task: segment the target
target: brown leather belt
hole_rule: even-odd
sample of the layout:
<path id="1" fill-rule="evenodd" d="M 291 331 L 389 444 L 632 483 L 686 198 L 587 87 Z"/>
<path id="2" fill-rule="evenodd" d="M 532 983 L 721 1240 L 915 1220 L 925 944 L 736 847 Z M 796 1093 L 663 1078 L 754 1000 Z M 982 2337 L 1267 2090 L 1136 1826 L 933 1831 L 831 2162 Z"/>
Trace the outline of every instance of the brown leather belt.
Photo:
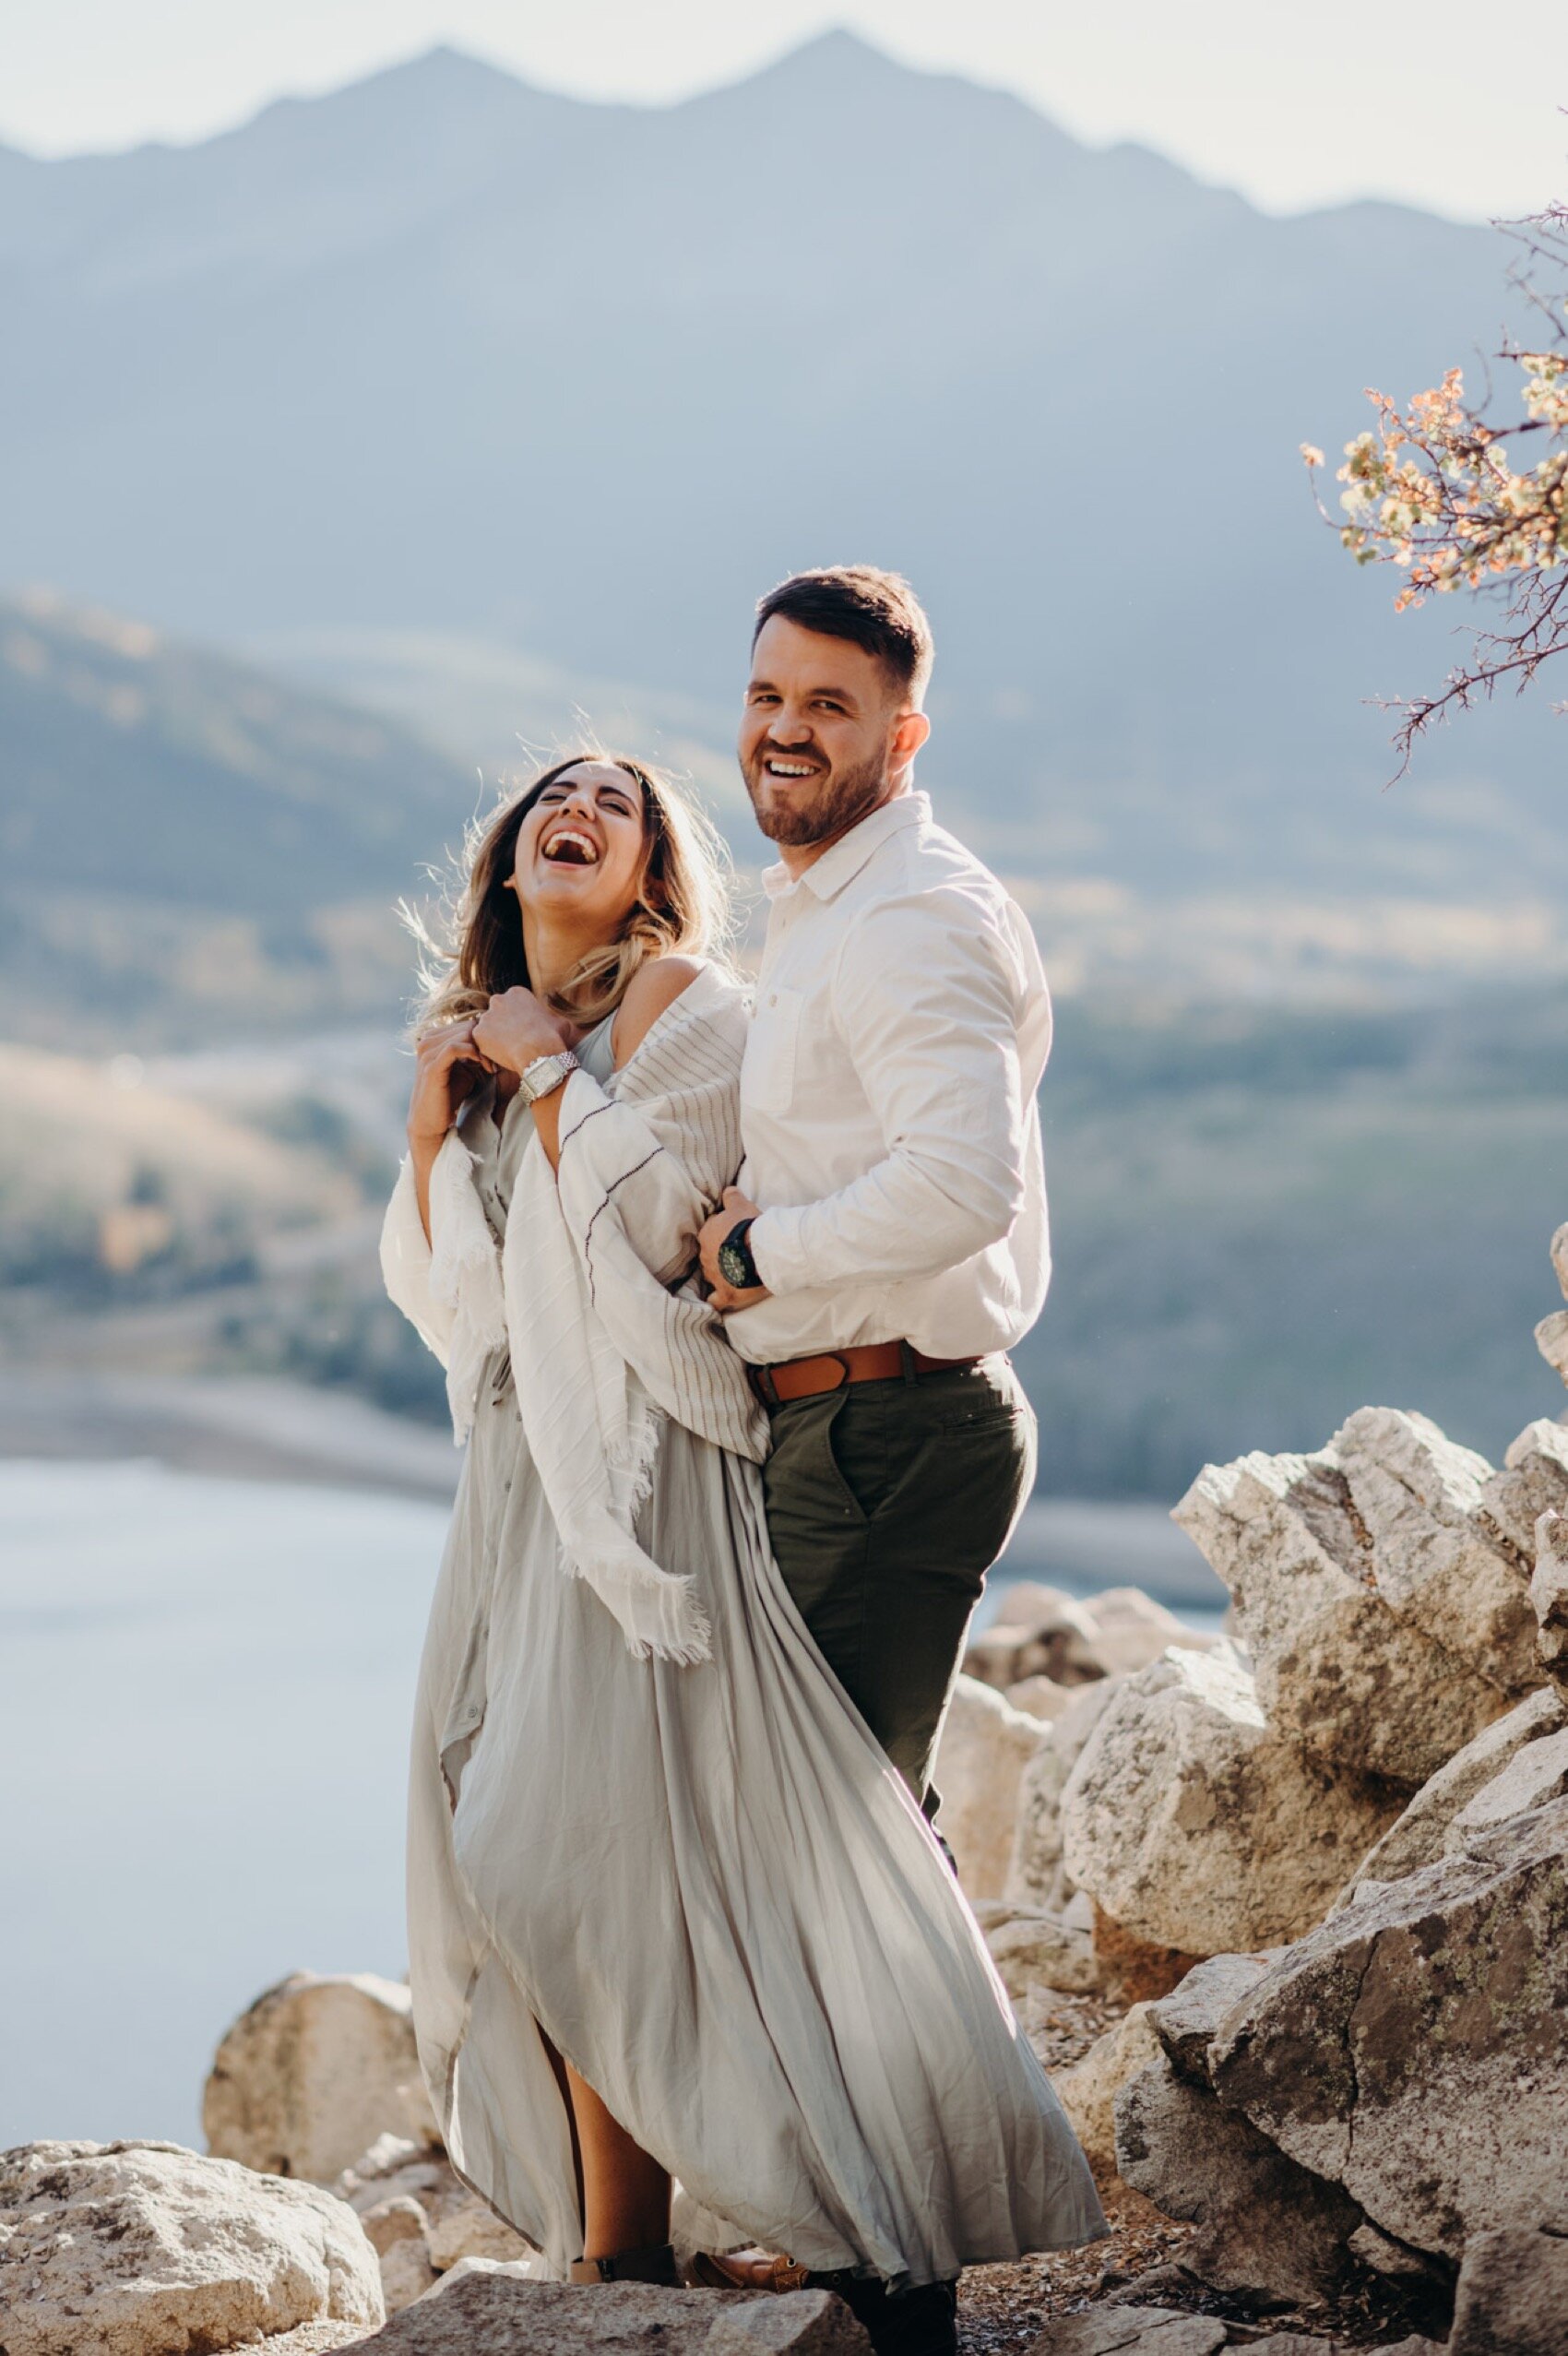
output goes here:
<path id="1" fill-rule="evenodd" d="M 981 1362 L 980 1357 L 932 1358 L 903 1340 L 873 1345 L 860 1345 L 775 1364 L 749 1366 L 748 1374 L 753 1388 L 762 1404 L 769 1410 L 861 1382 L 905 1378 L 971 1367 Z"/>

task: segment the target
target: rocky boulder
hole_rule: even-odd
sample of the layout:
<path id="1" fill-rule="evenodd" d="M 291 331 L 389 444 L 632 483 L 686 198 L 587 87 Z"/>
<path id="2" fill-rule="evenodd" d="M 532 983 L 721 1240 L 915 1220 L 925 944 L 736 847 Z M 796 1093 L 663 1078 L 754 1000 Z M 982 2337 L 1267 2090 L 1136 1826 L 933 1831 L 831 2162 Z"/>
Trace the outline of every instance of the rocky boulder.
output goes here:
<path id="1" fill-rule="evenodd" d="M 1507 1541 L 1524 1555 L 1533 1559 L 1536 1550 L 1536 1529 L 1542 1513 L 1568 1510 L 1568 1424 L 1541 1418 L 1530 1423 L 1508 1447 L 1503 1468 L 1481 1486 L 1481 1506 Z"/>
<path id="2" fill-rule="evenodd" d="M 1111 1589 L 1082 1600 L 1052 1589 L 1025 1582 L 1007 1591 L 991 1629 L 971 1641 L 964 1663 L 967 1672 L 1004 1691 L 1043 1678 L 1051 1688 L 1068 1690 L 1112 1675 L 1133 1672 L 1151 1663 L 1174 1643 L 1203 1651 L 1217 1640 L 1189 1628 L 1164 1607 L 1134 1587 Z"/>
<path id="3" fill-rule="evenodd" d="M 1160 2057 L 1161 2048 L 1149 2017 L 1153 2008 L 1147 2002 L 1137 2004 L 1099 2039 L 1078 2063 L 1052 2074 L 1052 2086 L 1097 2175 L 1106 2175 L 1115 2172 L 1114 2102 L 1123 2087 Z"/>
<path id="4" fill-rule="evenodd" d="M 1538 1653 L 1544 1669 L 1559 1686 L 1568 1686 L 1568 1515 L 1550 1513 L 1541 1516 L 1537 1527 L 1537 1556 L 1529 1590 L 1531 1605 L 1538 1623 Z"/>
<path id="5" fill-rule="evenodd" d="M 1355 1901 L 1289 1950 L 1229 2014 L 1207 2050 L 1214 2088 L 1305 2170 L 1341 2187 L 1385 2235 L 1421 2253 L 1456 2261 L 1477 2233 L 1549 2230 L 1563 2221 L 1563 2121 L 1568 2112 L 1568 1798 L 1473 1837 L 1463 1852 L 1394 1883 L 1370 1885 Z"/>
<path id="6" fill-rule="evenodd" d="M 1173 1514 L 1230 1591 L 1267 1723 L 1330 1764 L 1413 1788 L 1420 1785 L 1508 1705 L 1499 1684 L 1392 1609 L 1375 1579 L 1373 1546 L 1340 1463 L 1331 1450 L 1313 1456 L 1253 1454 L 1222 1467 L 1206 1467 Z"/>
<path id="7" fill-rule="evenodd" d="M 994 1910 L 1002 1918 L 986 1924 L 987 1944 L 1010 2000 L 1020 2012 L 1037 1989 L 1071 1993 L 1091 1993 L 1099 1987 L 1101 1977 L 1091 1932 L 1055 1915 L 1013 1911 L 1004 1905 Z"/>
<path id="8" fill-rule="evenodd" d="M 1536 1328 L 1535 1337 L 1541 1353 L 1568 1384 L 1568 1312 L 1557 1312 L 1544 1319 Z M 1568 1222 L 1554 1234 L 1551 1245 L 1551 1260 L 1564 1297 L 1568 1299 Z"/>
<path id="9" fill-rule="evenodd" d="M 1208 2049 L 1226 2017 L 1249 1994 L 1278 1957 L 1279 1950 L 1245 1955 L 1219 1954 L 1194 1966 L 1174 1991 L 1148 2007 L 1148 2025 L 1179 2076 L 1203 2088 L 1209 2085 Z"/>
<path id="10" fill-rule="evenodd" d="M 1483 1458 L 1452 1441 L 1423 1415 L 1369 1406 L 1352 1415 L 1330 1442 L 1329 1454 L 1346 1474 L 1355 1507 L 1371 1539 L 1373 1574 L 1379 1592 L 1396 1612 L 1513 1696 L 1540 1683 L 1528 1595 L 1528 1569 L 1485 1508 L 1485 1491 L 1494 1470 Z"/>
<path id="11" fill-rule="evenodd" d="M 1114 2148 L 1118 2174 L 1168 2215 L 1194 2221 L 1199 2231 L 1183 2253 L 1182 2264 L 1218 2289 L 1279 2302 L 1324 2300 L 1339 2289 L 1356 2273 L 1348 2240 L 1363 2221 L 1360 2210 L 1337 2183 L 1326 2182 L 1291 2159 L 1245 2117 L 1222 2106 L 1207 2089 L 1182 2079 L 1163 2053 L 1123 2085 L 1114 2100 Z"/>
<path id="12" fill-rule="evenodd" d="M 476 2267 L 402 2312 L 375 2335 L 352 2344 L 368 2356 L 588 2356 L 589 2350 L 646 2351 L 654 2356 L 866 2356 L 871 2343 L 845 2303 L 826 2291 L 810 2290 L 776 2296 L 628 2285 L 576 2286 L 528 2281 L 505 2271 Z"/>
<path id="13" fill-rule="evenodd" d="M 1568 2342 L 1568 2228 L 1533 2231 L 1489 2231 L 1474 2235 L 1467 2244 L 1456 2291 L 1454 2324 L 1445 2356 L 1561 2356 Z"/>
<path id="14" fill-rule="evenodd" d="M 170 2350 L 220 2351 L 315 2324 L 377 2325 L 385 2314 L 375 2253 L 350 2209 L 315 2185 L 285 2181 L 167 2144 L 62 2142 L 24 2146 L 0 2156 L 0 2323 L 6 2356 L 170 2356 Z"/>
<path id="15" fill-rule="evenodd" d="M 1044 1721 L 1054 1723 L 1070 1708 L 1076 1694 L 1083 1689 L 1058 1685 L 1043 1674 L 1035 1674 L 1005 1686 L 1005 1697 L 1011 1706 Z"/>
<path id="16" fill-rule="evenodd" d="M 1030 1758 L 1020 1780 L 1013 1841 L 1003 1896 L 1022 1908 L 1058 1913 L 1064 1911 L 1076 1887 L 1063 1864 L 1060 1803 L 1071 1771 L 1099 1721 L 1125 1680 L 1113 1677 L 1074 1690 L 1067 1707 L 1051 1724 L 1049 1736 Z"/>
<path id="17" fill-rule="evenodd" d="M 533 2269 L 538 2262 L 523 2239 L 461 2181 L 442 2150 L 385 2135 L 334 2183 L 333 2192 L 352 2207 L 378 2254 L 387 2313 L 394 2314 L 424 2294 L 440 2276 L 469 2260 Z"/>
<path id="18" fill-rule="evenodd" d="M 956 1858 L 961 1886 L 970 1899 L 1001 1898 L 1007 1878 L 1022 1775 L 1050 1732 L 1041 1721 L 1011 1708 L 999 1693 L 973 1678 L 963 1674 L 957 1679 L 940 1737 L 932 1778 L 943 1798 L 938 1824 Z"/>
<path id="19" fill-rule="evenodd" d="M 1299 1936 L 1319 1920 L 1349 1873 L 1398 1813 L 1398 1796 L 1316 1760 L 1266 1727 L 1252 1677 L 1230 1648 L 1206 1656 L 1178 1650 L 1127 1681 L 1105 1711 L 1067 1780 L 1060 1811 L 1066 1872 L 1134 1937 L 1197 1957 L 1258 1948 Z"/>
<path id="20" fill-rule="evenodd" d="M 1557 1732 L 1568 1720 L 1568 1710 L 1556 1690 L 1545 1686 L 1494 1720 L 1443 1766 L 1412 1798 L 1401 1815 L 1362 1862 L 1336 1905 L 1348 1904 L 1362 1881 L 1393 1881 L 1432 1863 L 1446 1851 L 1451 1829 L 1467 1807 L 1527 1746 L 1533 1746 L 1540 1737 Z"/>
<path id="21" fill-rule="evenodd" d="M 421 2076 L 414 2041 L 409 1988 L 371 1974 L 321 1975 L 301 1971 L 263 1993 L 224 2035 L 204 2090 L 203 2126 L 212 2153 L 263 2172 L 330 2183 L 384 2133 L 435 2145 L 439 2136 Z"/>

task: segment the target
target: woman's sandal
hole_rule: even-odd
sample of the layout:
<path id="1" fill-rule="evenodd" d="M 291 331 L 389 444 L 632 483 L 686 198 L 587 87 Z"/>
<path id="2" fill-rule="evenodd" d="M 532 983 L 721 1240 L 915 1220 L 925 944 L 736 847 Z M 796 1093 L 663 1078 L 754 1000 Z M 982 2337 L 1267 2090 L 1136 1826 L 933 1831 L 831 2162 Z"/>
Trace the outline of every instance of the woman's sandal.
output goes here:
<path id="1" fill-rule="evenodd" d="M 807 2285 L 809 2270 L 787 2255 L 770 2254 L 760 2250 L 742 2251 L 726 2255 L 697 2251 L 687 2265 L 686 2275 L 690 2287 L 726 2290 L 747 2290 L 783 2293 L 802 2289 Z"/>
<path id="2" fill-rule="evenodd" d="M 672 2246 L 669 2243 L 571 2262 L 568 2278 L 575 2284 L 604 2284 L 617 2282 L 632 2282 L 681 2288 L 681 2277 L 677 2268 Z"/>

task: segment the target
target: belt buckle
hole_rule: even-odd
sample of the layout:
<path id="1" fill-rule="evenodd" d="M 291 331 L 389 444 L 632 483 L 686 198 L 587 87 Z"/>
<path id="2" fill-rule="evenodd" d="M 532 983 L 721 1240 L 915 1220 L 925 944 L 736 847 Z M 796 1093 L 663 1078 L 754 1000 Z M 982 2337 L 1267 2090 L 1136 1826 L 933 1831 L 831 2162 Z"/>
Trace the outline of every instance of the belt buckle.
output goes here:
<path id="1" fill-rule="evenodd" d="M 747 1366 L 747 1377 L 754 1395 L 766 1410 L 772 1411 L 783 1403 L 779 1398 L 772 1368 L 766 1365 L 752 1363 Z"/>

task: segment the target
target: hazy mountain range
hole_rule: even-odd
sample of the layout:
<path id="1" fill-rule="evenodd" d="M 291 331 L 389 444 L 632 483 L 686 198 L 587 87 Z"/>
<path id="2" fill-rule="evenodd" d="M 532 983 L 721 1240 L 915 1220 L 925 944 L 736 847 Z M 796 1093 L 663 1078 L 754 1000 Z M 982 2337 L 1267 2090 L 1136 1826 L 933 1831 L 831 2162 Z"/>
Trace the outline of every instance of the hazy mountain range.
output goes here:
<path id="1" fill-rule="evenodd" d="M 1361 699 L 1440 675 L 1453 612 L 1393 622 L 1386 577 L 1358 577 L 1311 511 L 1296 445 L 1336 442 L 1364 422 L 1363 384 L 1407 395 L 1498 339 L 1506 250 L 1493 234 L 1378 203 L 1277 220 L 1136 147 L 1087 149 L 1016 99 L 905 67 L 837 33 L 739 85 L 666 110 L 600 106 L 542 92 L 445 49 L 320 100 L 285 101 L 199 147 L 50 161 L 0 150 L 0 290 L 7 321 L 0 446 L 5 568 L 214 641 L 245 638 L 354 686 L 378 666 L 396 702 L 402 648 L 445 648 L 402 679 L 402 699 L 466 758 L 496 759 L 494 697 L 468 728 L 451 682 L 475 644 L 723 714 L 734 702 L 752 598 L 789 566 L 860 555 L 906 567 L 929 600 L 941 647 L 928 780 L 1001 864 L 1056 890 L 1111 888 L 1124 933 L 1229 904 L 1270 935 L 1327 900 L 1364 899 L 1396 966 L 1464 964 L 1472 915 L 1492 928 L 1482 968 L 1539 968 L 1542 909 L 1568 880 L 1560 780 L 1568 739 L 1546 704 L 1495 709 L 1438 743 L 1416 779 L 1386 795 L 1386 724 Z M 1306 922 L 1301 957 L 1335 958 Z M 536 729 L 525 692 L 512 731 Z"/>

